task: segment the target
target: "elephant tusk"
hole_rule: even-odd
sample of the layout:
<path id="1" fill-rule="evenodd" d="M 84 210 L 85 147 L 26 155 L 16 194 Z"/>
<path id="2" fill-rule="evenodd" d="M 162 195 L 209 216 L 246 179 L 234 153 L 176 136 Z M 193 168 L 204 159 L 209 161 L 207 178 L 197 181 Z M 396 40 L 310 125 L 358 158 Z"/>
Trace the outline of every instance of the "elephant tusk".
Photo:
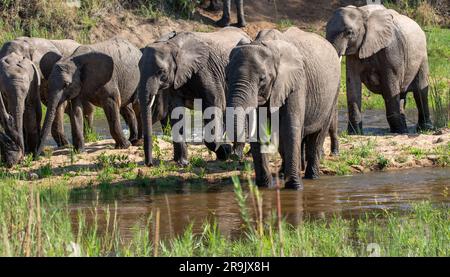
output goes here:
<path id="1" fill-rule="evenodd" d="M 151 100 L 150 107 L 151 109 L 153 105 L 156 97 L 156 95 L 154 95 Z"/>
<path id="2" fill-rule="evenodd" d="M 256 132 L 257 118 L 256 114 L 256 110 L 254 110 L 253 113 L 253 120 L 251 126 L 250 134 L 249 138 L 253 138 L 253 136 L 254 136 Z"/>
<path id="3" fill-rule="evenodd" d="M 339 60 L 341 64 L 342 61 L 342 56 L 339 56 Z"/>

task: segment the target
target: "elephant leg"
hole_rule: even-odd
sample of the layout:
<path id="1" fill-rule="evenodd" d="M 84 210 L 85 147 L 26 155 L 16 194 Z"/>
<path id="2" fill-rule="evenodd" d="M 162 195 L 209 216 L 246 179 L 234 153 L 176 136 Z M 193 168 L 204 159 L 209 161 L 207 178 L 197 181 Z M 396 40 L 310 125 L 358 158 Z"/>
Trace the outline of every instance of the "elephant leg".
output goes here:
<path id="1" fill-rule="evenodd" d="M 31 106 L 27 108 L 27 112 L 24 113 L 24 118 L 25 152 L 26 154 L 30 153 L 34 153 L 36 152 L 40 142 L 40 119 L 38 119 L 40 113 L 35 107 Z"/>
<path id="2" fill-rule="evenodd" d="M 93 130 L 93 122 L 94 118 L 95 106 L 90 103 L 83 103 L 84 124 L 84 134 L 86 135 L 88 132 Z"/>
<path id="3" fill-rule="evenodd" d="M 335 156 L 339 155 L 339 148 L 338 129 L 338 111 L 336 107 L 335 110 L 332 114 L 332 117 L 329 130 L 329 134 L 331 143 L 331 155 Z"/>
<path id="4" fill-rule="evenodd" d="M 407 133 L 408 131 L 407 129 L 405 115 L 401 113 L 400 102 L 400 96 L 398 93 L 397 95 L 390 97 L 385 97 L 386 114 L 387 118 L 390 128 L 390 132 L 395 133 Z"/>
<path id="5" fill-rule="evenodd" d="M 69 116 L 70 114 L 71 129 L 72 133 L 73 145 L 76 151 L 80 152 L 84 152 L 84 140 L 83 129 L 84 131 L 83 124 L 83 107 L 81 99 L 77 98 L 73 99 L 72 99 L 70 104 L 69 105 L 70 111 Z"/>
<path id="6" fill-rule="evenodd" d="M 52 136 L 56 143 L 58 147 L 66 147 L 70 144 L 69 143 L 64 133 L 64 112 L 67 105 L 67 101 L 66 104 L 63 104 L 58 107 L 55 114 L 55 118 L 52 124 L 51 131 Z"/>
<path id="7" fill-rule="evenodd" d="M 320 168 L 319 169 L 320 162 L 321 152 L 323 148 L 323 144 L 326 136 L 328 134 L 328 130 L 324 129 L 323 130 L 307 136 L 305 146 L 306 157 L 307 163 L 305 171 L 305 179 L 315 179 L 319 178 Z"/>
<path id="8" fill-rule="evenodd" d="M 218 136 L 214 134 L 207 134 L 213 136 L 213 137 L 209 139 L 214 141 L 206 141 L 205 139 L 204 143 L 207 147 L 210 150 L 216 153 L 217 159 L 222 161 L 226 161 L 230 156 L 233 151 L 232 146 L 229 144 L 223 143 L 217 140 L 220 140 L 222 136 Z M 204 126 L 208 126 L 206 125 L 211 124 L 216 119 L 205 119 L 204 122 Z M 223 122 L 220 116 L 219 122 Z M 213 130 L 216 132 L 219 130 Z M 205 109 L 202 111 L 205 112 Z"/>
<path id="9" fill-rule="evenodd" d="M 241 28 L 246 26 L 245 16 L 244 13 L 243 0 L 235 0 L 235 2 L 237 9 L 238 25 L 236 26 Z"/>
<path id="10" fill-rule="evenodd" d="M 283 140 L 279 140 L 279 146 L 278 150 L 280 154 L 282 162 L 280 167 L 278 173 L 279 178 L 284 179 L 285 163 L 285 158 Z"/>
<path id="11" fill-rule="evenodd" d="M 261 144 L 258 142 L 250 142 L 251 151 L 254 163 L 255 173 L 256 179 L 255 181 L 257 186 L 262 187 L 270 187 L 272 183 L 272 176 L 270 171 L 269 162 L 269 158 L 268 154 L 261 153 Z"/>
<path id="12" fill-rule="evenodd" d="M 223 13 L 222 18 L 218 21 L 216 23 L 217 26 L 222 27 L 226 27 L 230 25 L 230 21 L 231 5 L 231 0 L 224 0 L 223 3 Z"/>
<path id="13" fill-rule="evenodd" d="M 218 11 L 220 10 L 220 6 L 218 2 L 218 0 L 210 0 L 210 3 L 208 7 L 207 8 L 208 11 Z"/>
<path id="14" fill-rule="evenodd" d="M 352 58 L 348 56 L 347 59 L 346 69 L 347 79 L 346 77 L 347 94 L 348 120 L 348 125 L 347 130 L 349 135 L 357 135 L 363 133 L 362 128 L 361 102 L 362 100 L 362 85 L 357 65 L 355 65 L 356 61 L 353 60 L 356 58 Z"/>
<path id="15" fill-rule="evenodd" d="M 188 153 L 187 146 L 186 142 L 181 139 L 186 131 L 183 126 L 179 130 L 179 134 L 175 134 L 174 126 L 181 120 L 184 120 L 184 118 L 180 119 L 172 117 L 172 110 L 177 109 L 184 108 L 184 100 L 179 97 L 174 97 L 172 100 L 168 115 L 170 115 L 170 123 L 172 131 L 173 144 L 174 150 L 174 161 L 178 163 L 181 166 L 186 166 L 189 164 L 188 157 Z"/>
<path id="16" fill-rule="evenodd" d="M 129 128 L 130 132 L 129 140 L 133 146 L 134 145 L 138 142 L 138 133 L 137 120 L 133 109 L 131 104 L 128 105 L 120 108 L 120 113 L 124 119 Z"/>
<path id="17" fill-rule="evenodd" d="M 125 137 L 123 133 L 119 114 L 120 114 L 119 110 L 119 106 L 117 102 L 112 98 L 108 98 L 105 102 L 103 107 L 108 123 L 110 131 L 112 138 L 116 141 L 115 149 L 128 149 L 131 144 Z"/>
<path id="18" fill-rule="evenodd" d="M 134 109 L 135 116 L 137 121 L 138 135 L 137 139 L 141 141 L 140 145 L 141 144 L 143 144 L 142 137 L 143 139 L 143 129 L 141 117 L 140 111 L 139 104 L 136 100 L 132 105 L 133 111 Z"/>
<path id="19" fill-rule="evenodd" d="M 424 131 L 433 129 L 433 125 L 431 121 L 430 116 L 428 101 L 428 90 L 429 86 L 427 78 L 426 70 L 425 66 L 421 66 L 423 67 L 419 70 L 418 76 L 416 78 L 415 86 L 413 91 L 414 95 L 415 102 L 418 110 L 418 118 L 417 131 Z"/>
<path id="20" fill-rule="evenodd" d="M 303 188 L 302 180 L 300 176 L 301 158 L 302 131 L 304 122 L 304 114 L 298 111 L 304 111 L 304 103 L 299 106 L 296 102 L 297 99 L 289 99 L 288 97 L 286 105 L 286 110 L 283 122 L 280 122 L 280 133 L 284 142 L 285 188 L 298 190 Z"/>

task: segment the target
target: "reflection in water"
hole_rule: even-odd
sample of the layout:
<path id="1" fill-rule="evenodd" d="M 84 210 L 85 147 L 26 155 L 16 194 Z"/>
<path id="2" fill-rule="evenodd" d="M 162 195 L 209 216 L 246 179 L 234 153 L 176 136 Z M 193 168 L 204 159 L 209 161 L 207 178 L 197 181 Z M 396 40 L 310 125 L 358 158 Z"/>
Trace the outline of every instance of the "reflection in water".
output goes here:
<path id="1" fill-rule="evenodd" d="M 424 200 L 428 200 L 434 203 L 450 203 L 449 198 L 444 192 L 448 189 L 450 177 L 450 169 L 418 169 L 342 177 L 329 177 L 325 176 L 318 180 L 306 180 L 304 190 L 299 192 L 283 190 L 281 194 L 282 211 L 288 222 L 295 225 L 300 223 L 305 217 L 309 218 L 326 217 L 336 213 L 346 217 L 354 217 L 364 212 L 382 209 L 393 209 L 400 210 L 407 209 L 410 203 Z M 78 209 L 90 210 L 98 194 L 100 207 L 114 207 L 114 200 L 118 205 L 118 215 L 121 231 L 126 237 L 131 235 L 130 229 L 141 219 L 145 219 L 159 207 L 161 214 L 161 234 L 166 236 L 172 233 L 178 234 L 184 231 L 188 224 L 194 221 L 193 232 L 200 232 L 202 222 L 207 218 L 216 220 L 220 229 L 224 234 L 231 235 L 239 234 L 241 224 L 240 215 L 231 184 L 205 185 L 184 183 L 173 186 L 163 186 L 150 185 L 143 187 L 120 187 L 96 190 L 74 191 L 71 196 L 71 206 L 74 216 Z M 276 194 L 274 190 L 263 190 L 263 203 L 266 216 L 276 208 Z"/>

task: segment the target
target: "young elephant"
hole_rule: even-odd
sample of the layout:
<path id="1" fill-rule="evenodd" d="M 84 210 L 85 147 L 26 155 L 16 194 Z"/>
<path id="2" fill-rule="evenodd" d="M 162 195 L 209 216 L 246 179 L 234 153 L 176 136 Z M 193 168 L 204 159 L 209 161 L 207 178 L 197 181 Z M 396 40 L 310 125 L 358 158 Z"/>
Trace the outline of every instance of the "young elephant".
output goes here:
<path id="1" fill-rule="evenodd" d="M 41 80 L 39 72 L 35 65 L 28 59 L 15 53 L 13 53 L 0 59 L 0 90 L 2 94 L 2 98 L 6 100 L 6 109 L 8 114 L 10 114 L 15 125 L 16 131 L 19 135 L 19 146 L 22 153 L 35 153 L 39 144 L 41 119 L 42 115 L 39 91 L 40 80 Z"/>
<path id="2" fill-rule="evenodd" d="M 417 129 L 427 130 L 432 128 L 428 104 L 428 65 L 426 37 L 418 24 L 409 18 L 399 14 L 393 10 L 387 9 L 380 5 L 370 5 L 360 7 L 349 6 L 336 10 L 333 16 L 327 24 L 326 34 L 327 38 L 334 46 L 340 56 L 346 55 L 347 87 L 347 98 L 349 118 L 348 129 L 349 134 L 362 134 L 361 97 L 361 83 L 365 84 L 368 89 L 383 96 L 386 108 L 386 116 L 392 133 L 408 133 L 404 110 L 407 91 L 413 91 L 419 117 Z"/>
<path id="3" fill-rule="evenodd" d="M 126 40 L 118 39 L 113 39 L 99 43 L 79 47 L 72 55 L 57 62 L 53 68 L 49 78 L 49 87 L 48 108 L 43 127 L 41 142 L 38 152 L 40 153 L 53 121 L 58 107 L 66 100 L 70 101 L 70 115 L 74 149 L 84 151 L 83 124 L 83 115 L 82 102 L 86 101 L 96 106 L 102 107 L 107 118 L 111 134 L 116 143 L 116 148 L 128 148 L 131 144 L 124 136 L 120 122 L 120 112 L 131 130 L 136 130 L 137 123 L 135 113 L 131 107 L 134 100 L 140 76 L 138 64 L 141 57 L 141 51 Z M 136 139 L 131 136 L 131 140 Z"/>
<path id="4" fill-rule="evenodd" d="M 285 188 L 302 189 L 301 171 L 302 141 L 305 138 L 307 167 L 305 173 L 305 178 L 317 178 L 319 173 L 319 159 L 324 139 L 328 133 L 331 121 L 334 115 L 337 99 L 340 77 L 340 62 L 335 50 L 329 42 L 317 35 L 301 31 L 297 28 L 291 28 L 276 37 L 266 36 L 259 36 L 259 41 L 249 44 L 236 47 L 231 54 L 227 72 L 229 94 L 227 106 L 235 108 L 242 108 L 246 111 L 250 108 L 264 107 L 279 111 L 279 149 L 284 165 Z M 261 142 L 251 142 L 251 150 L 254 161 L 257 186 L 268 186 L 273 182 L 268 162 L 268 154 L 261 152 Z M 234 133 L 238 132 L 236 123 Z M 243 117 L 237 120 L 243 122 Z"/>
<path id="5" fill-rule="evenodd" d="M 0 124 L 3 128 L 4 132 L 0 130 L 0 148 L 1 160 L 7 167 L 11 167 L 18 163 L 22 160 L 24 155 L 23 150 L 20 146 L 21 138 L 17 130 L 14 120 L 11 115 L 7 112 L 5 104 L 4 104 L 2 95 L 0 93 Z"/>
<path id="6" fill-rule="evenodd" d="M 147 46 L 143 51 L 143 56 L 140 62 L 141 78 L 138 92 L 142 118 L 144 139 L 145 165 L 152 166 L 152 118 L 151 107 L 157 94 L 170 94 L 169 101 L 170 111 L 178 107 L 185 107 L 192 108 L 193 99 L 202 99 L 203 110 L 209 107 L 217 107 L 224 112 L 226 105 L 225 67 L 228 62 L 229 52 L 242 40 L 251 40 L 244 32 L 236 28 L 229 27 L 214 33 L 187 33 L 173 34 Z M 174 158 L 180 165 L 188 165 L 186 143 L 174 142 Z M 212 142 L 208 143 L 205 142 L 206 146 L 217 154 L 218 159 L 227 159 L 231 149 L 230 145 Z M 172 126 L 179 120 L 171 120 Z"/>
<path id="7" fill-rule="evenodd" d="M 47 98 L 48 78 L 54 64 L 62 58 L 70 55 L 80 44 L 75 41 L 67 39 L 63 40 L 49 40 L 40 38 L 20 37 L 5 43 L 0 50 L 0 59 L 13 53 L 28 59 L 36 66 L 40 74 L 41 82 L 39 89 L 40 93 L 40 98 L 43 104 L 47 105 Z M 65 146 L 69 144 L 64 134 L 64 112 L 68 113 L 67 103 L 63 103 L 57 113 L 52 128 L 52 135 L 58 146 Z M 84 103 L 83 109 L 88 123 L 86 127 L 92 127 L 93 116 L 94 112 L 94 107 L 88 103 Z M 2 86 L 17 90 L 21 88 L 14 88 L 15 84 L 13 80 L 3 79 Z"/>

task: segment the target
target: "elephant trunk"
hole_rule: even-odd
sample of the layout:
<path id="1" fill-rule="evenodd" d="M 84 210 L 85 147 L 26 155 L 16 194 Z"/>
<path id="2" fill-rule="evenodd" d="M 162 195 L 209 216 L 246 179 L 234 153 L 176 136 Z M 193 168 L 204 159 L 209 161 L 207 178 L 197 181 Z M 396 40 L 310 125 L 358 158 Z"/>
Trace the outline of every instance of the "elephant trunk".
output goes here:
<path id="1" fill-rule="evenodd" d="M 159 86 L 153 85 L 147 85 L 146 88 L 139 88 L 138 95 L 139 93 L 139 101 L 141 113 L 142 127 L 143 136 L 144 140 L 144 147 L 145 165 L 152 166 L 153 162 L 152 157 L 152 107 L 154 103 Z"/>
<path id="2" fill-rule="evenodd" d="M 35 155 L 38 156 L 42 152 L 46 139 L 49 135 L 51 130 L 52 125 L 56 115 L 56 111 L 61 103 L 63 102 L 62 96 L 63 92 L 62 89 L 54 94 L 49 94 L 52 95 L 48 100 L 47 106 L 47 110 L 44 122 L 43 129 L 39 146 L 37 151 Z"/>
<path id="3" fill-rule="evenodd" d="M 257 94 L 250 94 L 253 90 L 247 86 L 243 84 L 236 83 L 231 86 L 230 95 L 228 102 L 228 106 L 235 109 L 234 117 L 233 134 L 234 134 L 233 141 L 233 145 L 234 151 L 237 156 L 242 157 L 243 153 L 239 153 L 242 151 L 245 141 L 238 139 L 238 135 L 240 131 L 245 130 L 245 125 L 247 122 L 246 118 L 246 114 L 249 108 L 256 108 L 258 104 L 257 98 Z M 255 122 L 249 126 L 254 128 L 256 127 Z M 254 132 L 254 130 L 250 130 L 249 138 Z M 257 119 L 254 116 L 253 119 Z"/>

